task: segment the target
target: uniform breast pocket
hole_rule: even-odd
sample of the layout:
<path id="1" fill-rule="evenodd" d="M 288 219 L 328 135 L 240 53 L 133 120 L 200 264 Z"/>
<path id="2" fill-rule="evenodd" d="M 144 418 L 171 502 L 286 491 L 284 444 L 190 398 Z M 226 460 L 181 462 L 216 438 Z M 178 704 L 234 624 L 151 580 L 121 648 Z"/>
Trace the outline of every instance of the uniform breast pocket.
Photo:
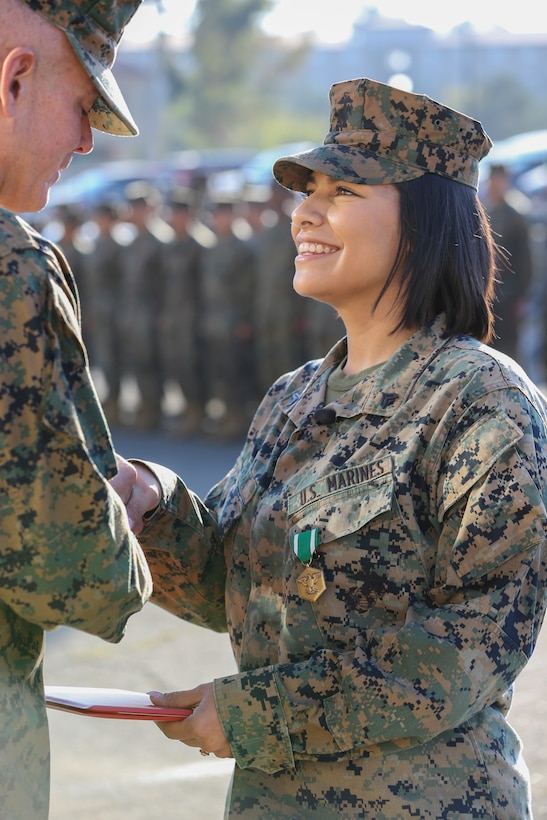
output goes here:
<path id="1" fill-rule="evenodd" d="M 345 469 L 331 473 L 299 488 L 297 492 L 290 496 L 288 504 L 289 520 L 289 532 L 291 536 L 306 529 L 318 529 L 320 533 L 320 543 L 325 544 L 332 541 L 337 541 L 353 534 L 381 515 L 391 511 L 394 493 L 394 482 L 391 467 L 391 459 L 384 459 L 367 464 Z"/>
<path id="2" fill-rule="evenodd" d="M 391 458 L 387 457 L 325 476 L 300 488 L 289 500 L 289 538 L 291 546 L 299 532 L 315 530 L 315 540 L 318 544 L 311 566 L 323 572 L 326 592 L 313 603 L 316 619 L 332 643 L 342 647 L 354 636 L 352 631 L 378 627 L 402 620 L 408 606 L 408 595 L 412 584 L 423 571 L 404 524 L 397 499 Z M 298 607 L 296 579 L 304 567 L 294 556 L 288 586 L 295 594 L 288 593 Z"/>

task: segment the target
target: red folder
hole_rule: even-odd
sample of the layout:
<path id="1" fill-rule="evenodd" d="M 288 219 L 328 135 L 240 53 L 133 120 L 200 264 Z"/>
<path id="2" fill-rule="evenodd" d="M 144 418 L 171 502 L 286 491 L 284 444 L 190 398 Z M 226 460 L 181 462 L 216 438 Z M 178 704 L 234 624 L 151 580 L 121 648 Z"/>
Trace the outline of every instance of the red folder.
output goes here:
<path id="1" fill-rule="evenodd" d="M 148 694 L 122 689 L 69 686 L 57 686 L 45 685 L 45 697 L 46 705 L 50 708 L 93 717 L 116 719 L 126 719 L 164 721 L 172 721 L 181 720 L 192 714 L 192 709 L 170 708 L 155 706 L 152 702 Z"/>

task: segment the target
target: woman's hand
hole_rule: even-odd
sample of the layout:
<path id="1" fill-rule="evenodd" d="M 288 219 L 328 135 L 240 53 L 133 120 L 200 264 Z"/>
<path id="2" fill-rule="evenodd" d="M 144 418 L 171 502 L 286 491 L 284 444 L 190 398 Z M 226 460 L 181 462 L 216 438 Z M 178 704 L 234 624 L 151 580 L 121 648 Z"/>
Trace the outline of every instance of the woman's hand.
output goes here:
<path id="1" fill-rule="evenodd" d="M 162 497 L 161 486 L 155 475 L 142 463 L 130 463 L 120 455 L 116 454 L 118 473 L 111 479 L 110 484 L 119 495 L 126 507 L 130 527 L 135 534 L 141 533 L 144 526 L 143 518 L 144 514 L 156 508 L 160 502 Z"/>
<path id="2" fill-rule="evenodd" d="M 198 686 L 192 690 L 162 694 L 155 692 L 148 692 L 154 705 L 167 707 L 190 708 L 194 710 L 192 715 L 180 721 L 159 721 L 157 725 L 168 738 L 182 742 L 189 746 L 198 748 L 204 753 L 212 753 L 220 758 L 229 758 L 233 757 L 231 750 L 221 725 L 215 705 L 212 682 Z"/>

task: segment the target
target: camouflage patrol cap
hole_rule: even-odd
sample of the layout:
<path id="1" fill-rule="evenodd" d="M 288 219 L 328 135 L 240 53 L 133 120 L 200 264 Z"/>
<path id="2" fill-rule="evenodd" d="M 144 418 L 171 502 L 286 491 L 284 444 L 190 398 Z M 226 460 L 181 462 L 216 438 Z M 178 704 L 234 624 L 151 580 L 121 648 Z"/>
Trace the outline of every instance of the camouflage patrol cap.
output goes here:
<path id="1" fill-rule="evenodd" d="M 423 95 L 410 93 L 364 77 L 334 84 L 330 91 L 331 113 L 331 129 L 321 146 L 276 160 L 273 167 L 274 176 L 280 184 L 291 190 L 304 191 L 310 172 L 317 171 L 338 179 L 373 185 L 398 183 L 430 173 L 436 174 L 477 189 L 479 173 L 478 163 L 490 150 L 493 144 L 480 123 Z"/>
<path id="2" fill-rule="evenodd" d="M 64 32 L 75 52 L 100 94 L 89 114 L 90 125 L 98 130 L 121 136 L 137 135 L 139 132 L 126 104 L 121 91 L 111 71 L 116 55 L 116 50 L 126 25 L 134 14 L 142 0 L 19 0 Z"/>

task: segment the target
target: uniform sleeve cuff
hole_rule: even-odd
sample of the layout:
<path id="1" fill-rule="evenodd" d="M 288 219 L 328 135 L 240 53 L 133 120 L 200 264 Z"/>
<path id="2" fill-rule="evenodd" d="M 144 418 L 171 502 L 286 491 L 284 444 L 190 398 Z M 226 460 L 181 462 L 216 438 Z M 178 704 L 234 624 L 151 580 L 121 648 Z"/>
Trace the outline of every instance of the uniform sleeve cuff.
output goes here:
<path id="1" fill-rule="evenodd" d="M 241 768 L 255 768 L 269 773 L 273 773 L 294 767 L 294 760 L 288 727 L 277 688 L 273 666 L 262 669 L 215 680 L 214 685 L 215 702 L 222 725 L 237 764 Z"/>
<path id="2" fill-rule="evenodd" d="M 177 475 L 170 469 L 162 465 L 152 462 L 135 458 L 131 458 L 127 460 L 134 464 L 141 464 L 153 473 L 160 484 L 161 490 L 161 497 L 160 502 L 156 508 L 146 513 L 143 517 L 145 521 L 152 519 L 156 513 L 164 509 L 168 508 L 170 500 L 173 496 L 176 490 L 179 480 Z"/>

